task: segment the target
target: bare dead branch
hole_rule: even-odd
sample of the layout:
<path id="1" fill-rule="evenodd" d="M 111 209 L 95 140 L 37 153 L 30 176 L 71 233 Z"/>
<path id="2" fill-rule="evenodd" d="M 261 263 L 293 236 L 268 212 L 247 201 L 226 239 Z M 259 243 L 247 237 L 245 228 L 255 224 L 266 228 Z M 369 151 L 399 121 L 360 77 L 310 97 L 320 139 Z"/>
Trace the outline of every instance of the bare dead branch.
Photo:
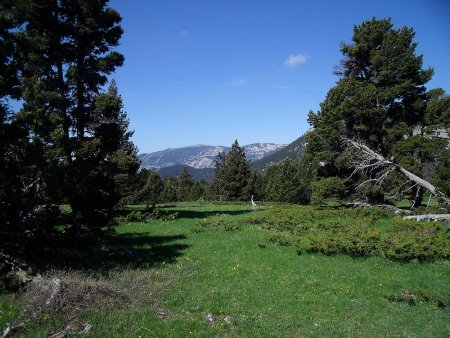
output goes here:
<path id="1" fill-rule="evenodd" d="M 350 202 L 352 203 L 347 203 L 348 206 L 351 206 L 357 208 L 363 207 L 361 208 L 370 207 L 377 207 L 394 211 L 397 214 L 403 213 L 404 214 L 410 214 L 411 212 L 410 210 L 402 209 L 396 207 L 391 205 L 384 204 L 372 205 L 368 203 L 364 202 Z"/>
<path id="2" fill-rule="evenodd" d="M 358 151 L 357 158 L 358 156 L 358 162 L 354 163 L 354 170 L 352 175 L 357 172 L 382 168 L 388 168 L 388 171 L 384 172 L 376 178 L 368 180 L 358 185 L 357 190 L 369 183 L 374 182 L 381 184 L 392 171 L 397 171 L 403 174 L 409 181 L 422 188 L 428 191 L 434 196 L 438 196 L 443 199 L 445 203 L 450 204 L 450 199 L 443 193 L 437 190 L 433 184 L 412 173 L 393 161 L 385 158 L 365 145 L 350 139 L 343 138 L 343 140 L 349 149 Z"/>
<path id="3" fill-rule="evenodd" d="M 424 215 L 418 215 L 408 216 L 404 216 L 403 219 L 414 219 L 417 221 L 425 220 L 432 221 L 445 221 L 450 222 L 450 214 L 428 214 Z"/>
<path id="4" fill-rule="evenodd" d="M 25 324 L 24 323 L 20 323 L 15 325 L 10 325 L 12 324 L 7 323 L 3 332 L 0 338 L 5 338 L 9 335 L 13 333 L 13 331 L 14 331 L 20 328 L 24 328 L 25 326 Z"/>

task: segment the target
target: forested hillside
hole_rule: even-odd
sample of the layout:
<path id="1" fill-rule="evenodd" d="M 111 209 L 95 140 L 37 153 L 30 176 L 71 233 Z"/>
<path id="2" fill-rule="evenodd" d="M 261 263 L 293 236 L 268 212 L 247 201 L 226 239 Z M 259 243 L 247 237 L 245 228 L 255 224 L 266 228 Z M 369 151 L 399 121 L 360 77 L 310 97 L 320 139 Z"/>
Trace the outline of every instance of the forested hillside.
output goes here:
<path id="1" fill-rule="evenodd" d="M 305 135 L 302 135 L 297 139 L 283 148 L 279 150 L 274 153 L 263 158 L 255 161 L 252 163 L 253 167 L 259 171 L 265 171 L 270 166 L 274 164 L 278 164 L 279 163 L 287 158 L 294 160 L 299 160 L 304 153 L 305 145 Z"/>
<path id="2" fill-rule="evenodd" d="M 214 178 L 214 168 L 205 168 L 199 169 L 187 166 L 181 165 L 173 165 L 175 166 L 170 166 L 159 169 L 158 172 L 162 178 L 173 177 L 178 177 L 185 167 L 194 180 L 204 180 L 210 183 Z"/>

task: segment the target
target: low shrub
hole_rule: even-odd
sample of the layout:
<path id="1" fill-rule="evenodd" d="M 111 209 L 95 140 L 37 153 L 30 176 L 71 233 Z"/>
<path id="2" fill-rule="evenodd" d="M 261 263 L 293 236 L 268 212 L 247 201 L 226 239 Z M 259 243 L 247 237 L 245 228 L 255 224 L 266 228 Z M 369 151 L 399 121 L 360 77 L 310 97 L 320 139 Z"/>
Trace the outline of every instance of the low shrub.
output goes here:
<path id="1" fill-rule="evenodd" d="M 345 191 L 345 187 L 342 181 L 339 177 L 328 177 L 317 181 L 314 181 L 311 185 L 311 193 L 312 191 L 311 199 L 311 203 L 317 205 L 322 203 L 330 198 L 341 198 Z"/>
<path id="2" fill-rule="evenodd" d="M 201 220 L 197 224 L 192 227 L 191 231 L 195 233 L 203 232 L 207 231 L 218 230 L 220 226 L 224 223 L 224 220 L 215 218 L 207 219 L 206 218 Z"/>
<path id="3" fill-rule="evenodd" d="M 285 245 L 289 243 L 294 243 L 299 254 L 308 253 L 321 253 L 329 255 L 338 254 L 346 254 L 352 256 L 381 256 L 392 260 L 407 261 L 413 260 L 426 261 L 450 258 L 450 232 L 447 225 L 440 223 L 417 222 L 413 220 L 404 220 L 397 218 L 389 211 L 377 208 L 321 210 L 303 207 L 298 208 L 284 208 L 258 220 L 264 225 L 262 227 L 278 231 L 279 235 L 273 235 L 270 240 Z M 290 239 L 286 240 L 286 233 Z"/>
<path id="4" fill-rule="evenodd" d="M 384 204 L 386 203 L 385 199 L 385 195 L 383 189 L 378 185 L 371 185 L 373 186 L 368 186 L 364 191 L 365 194 L 367 199 L 367 202 L 371 204 Z"/>
<path id="5" fill-rule="evenodd" d="M 119 217 L 118 220 L 120 222 L 146 222 L 153 219 L 160 219 L 164 221 L 171 221 L 176 219 L 179 213 L 176 212 L 172 212 L 159 208 L 148 211 L 141 211 L 135 210 L 130 212 L 124 216 Z"/>
<path id="6" fill-rule="evenodd" d="M 239 222 L 228 222 L 223 225 L 223 230 L 226 231 L 236 231 L 241 229 L 243 224 Z"/>
<path id="7" fill-rule="evenodd" d="M 438 294 L 432 291 L 424 289 L 420 289 L 417 291 L 406 290 L 399 294 L 392 294 L 385 297 L 392 302 L 406 303 L 413 306 L 417 305 L 419 301 L 420 302 L 432 303 L 436 305 L 441 308 L 447 308 L 450 304 L 450 298 Z"/>
<path id="8" fill-rule="evenodd" d="M 294 244 L 293 242 L 293 238 L 288 233 L 280 232 L 275 232 L 268 237 L 268 240 L 271 242 L 277 243 L 284 246 L 288 246 Z"/>
<path id="9" fill-rule="evenodd" d="M 416 259 L 424 261 L 439 258 L 450 258 L 450 232 L 447 225 L 425 222 L 418 222 L 414 220 L 394 220 L 392 225 L 385 233 L 380 244 L 386 257 L 396 260 L 411 260 Z"/>
<path id="10" fill-rule="evenodd" d="M 243 223 L 237 222 L 227 222 L 223 219 L 219 218 L 212 218 L 210 219 L 203 219 L 198 222 L 198 224 L 194 225 L 191 229 L 192 232 L 197 233 L 208 231 L 215 231 L 219 230 L 228 231 L 235 231 L 241 229 Z"/>
<path id="11" fill-rule="evenodd" d="M 125 217 L 125 221 L 130 222 L 143 222 L 147 220 L 148 218 L 148 214 L 144 212 L 140 211 L 132 211 Z"/>

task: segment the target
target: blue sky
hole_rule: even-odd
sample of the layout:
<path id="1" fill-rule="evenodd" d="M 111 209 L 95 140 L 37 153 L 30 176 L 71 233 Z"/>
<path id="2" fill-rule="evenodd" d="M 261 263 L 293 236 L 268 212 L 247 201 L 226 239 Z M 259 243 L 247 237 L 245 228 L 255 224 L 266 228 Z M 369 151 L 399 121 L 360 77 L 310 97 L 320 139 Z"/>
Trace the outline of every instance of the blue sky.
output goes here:
<path id="1" fill-rule="evenodd" d="M 305 118 L 309 110 L 315 110 L 338 78 L 331 73 L 342 57 L 339 47 L 341 41 L 350 42 L 354 25 L 374 17 L 381 18 L 391 17 L 396 28 L 404 26 L 413 27 L 416 32 L 417 52 L 424 55 L 424 67 L 434 67 L 435 73 L 427 88 L 441 87 L 450 93 L 450 1 L 425 0 L 385 1 L 342 1 L 320 0 L 316 1 L 212 0 L 195 1 L 145 0 L 114 0 L 109 3 L 122 14 L 124 34 L 118 50 L 125 55 L 125 65 L 114 74 L 131 122 L 130 127 L 135 130 L 133 140 L 141 153 L 196 144 L 229 145 L 237 138 L 241 145 L 259 142 L 288 143 L 296 139 L 309 128 Z"/>

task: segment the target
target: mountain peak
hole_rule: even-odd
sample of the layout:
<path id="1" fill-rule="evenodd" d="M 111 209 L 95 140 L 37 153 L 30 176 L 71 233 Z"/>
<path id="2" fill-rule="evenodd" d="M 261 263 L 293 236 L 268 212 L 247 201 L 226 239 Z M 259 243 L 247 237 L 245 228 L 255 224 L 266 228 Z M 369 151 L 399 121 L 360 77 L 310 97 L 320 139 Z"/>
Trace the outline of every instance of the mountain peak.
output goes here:
<path id="1" fill-rule="evenodd" d="M 227 152 L 232 148 L 223 146 L 214 146 L 198 144 L 185 147 L 177 148 L 171 148 L 164 150 L 151 153 L 147 153 L 139 154 L 138 157 L 141 162 L 141 167 L 146 168 L 151 168 L 156 170 L 175 165 L 186 165 L 197 169 L 206 168 L 213 168 L 215 165 L 215 161 L 219 152 Z M 255 143 L 244 146 L 247 159 L 253 161 L 260 159 L 277 151 L 285 146 L 272 143 Z"/>

